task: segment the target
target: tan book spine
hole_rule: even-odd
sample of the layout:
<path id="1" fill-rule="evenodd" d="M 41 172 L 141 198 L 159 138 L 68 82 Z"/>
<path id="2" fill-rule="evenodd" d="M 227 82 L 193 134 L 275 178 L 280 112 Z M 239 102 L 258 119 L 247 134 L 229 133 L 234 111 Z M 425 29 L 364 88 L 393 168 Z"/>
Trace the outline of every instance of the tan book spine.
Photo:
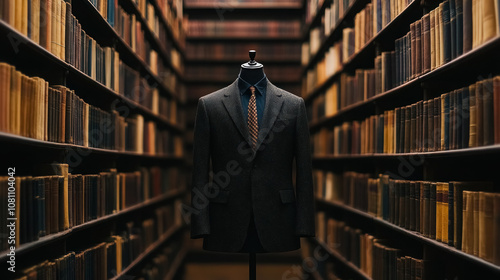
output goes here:
<path id="1" fill-rule="evenodd" d="M 436 52 L 435 33 L 435 10 L 433 10 L 429 13 L 430 15 L 430 50 L 431 66 L 431 70 L 434 70 L 436 67 Z"/>
<path id="2" fill-rule="evenodd" d="M 463 212 L 462 235 L 462 250 L 467 253 L 473 254 L 474 243 L 474 239 L 473 206 L 473 200 L 472 191 L 463 191 Z"/>
<path id="3" fill-rule="evenodd" d="M 60 0 L 52 0 L 51 11 L 51 22 L 50 27 L 51 25 L 50 34 L 50 49 L 51 53 L 55 55 L 57 57 L 59 52 L 58 51 L 57 44 L 58 40 L 56 35 L 60 33 L 57 32 L 58 23 L 57 25 L 58 19 L 58 13 L 57 11 L 58 7 L 58 3 L 60 3 Z"/>
<path id="4" fill-rule="evenodd" d="M 476 100 L 475 96 L 476 90 L 476 86 L 477 85 L 473 84 L 469 86 L 469 95 L 470 93 L 469 104 L 470 109 L 469 114 L 469 147 L 476 147 L 477 145 L 477 140 L 476 109 Z"/>
<path id="5" fill-rule="evenodd" d="M 483 43 L 496 36 L 497 32 L 496 28 L 497 30 L 495 15 L 495 0 L 482 0 L 482 22 L 483 26 L 482 39 L 482 43 Z"/>
<path id="6" fill-rule="evenodd" d="M 20 25 L 20 32 L 26 36 L 28 35 L 28 0 L 15 0 L 21 3 L 21 12 Z"/>
<path id="7" fill-rule="evenodd" d="M 21 104 L 20 99 L 21 101 L 21 73 L 14 68 L 16 67 L 11 67 L 11 71 L 10 92 L 11 96 L 10 97 L 10 117 L 9 115 L 10 123 L 10 132 L 19 136 L 20 132 L 20 121 L 21 113 L 20 115 L 21 107 L 20 109 Z"/>
<path id="8" fill-rule="evenodd" d="M 442 238 L 442 188 L 442 183 L 436 183 L 436 240 L 441 242 Z"/>
<path id="9" fill-rule="evenodd" d="M 10 124 L 9 126 L 10 121 L 8 117 L 10 116 L 9 107 L 10 103 L 9 98 L 10 100 L 11 78 L 11 73 L 12 73 L 10 64 L 4 63 L 0 63 L 0 131 L 4 131 L 9 132 Z"/>
<path id="10" fill-rule="evenodd" d="M 473 237 L 473 254 L 476 256 L 480 255 L 479 254 L 479 192 L 474 192 L 472 193 L 473 205 L 473 232 L 474 230 Z"/>
<path id="11" fill-rule="evenodd" d="M 494 228 L 494 214 L 493 212 L 494 194 L 485 192 L 479 192 L 479 257 L 489 262 L 493 262 L 494 246 Z"/>
<path id="12" fill-rule="evenodd" d="M 448 232 L 449 216 L 448 197 L 449 183 L 442 183 L 442 203 L 441 216 L 442 214 L 441 223 L 442 227 L 441 234 L 441 239 L 443 243 L 448 244 Z"/>
<path id="13" fill-rule="evenodd" d="M 29 25 L 30 23 L 31 29 L 31 39 L 37 44 L 39 44 L 40 40 L 40 0 L 31 0 L 31 19 Z"/>
<path id="14" fill-rule="evenodd" d="M 478 146 L 482 146 L 483 144 L 484 127 L 483 114 L 483 102 L 484 98 L 483 93 L 483 88 L 484 82 L 482 81 L 478 81 L 475 86 L 476 92 L 475 96 L 476 100 L 475 104 L 476 108 L 475 112 L 476 114 L 475 120 L 476 124 L 476 145 Z"/>
<path id="15" fill-rule="evenodd" d="M 444 22 L 443 15 L 442 17 L 444 3 L 442 2 L 441 2 L 438 9 L 439 32 L 439 37 L 438 35 L 439 43 L 439 66 L 443 65 L 445 63 L 444 58 L 445 60 L 444 53 L 444 40 L 448 38 L 444 38 Z"/>
<path id="16" fill-rule="evenodd" d="M 66 2 L 63 1 L 65 0 L 61 0 L 60 23 L 60 42 L 59 40 L 60 48 L 60 58 L 65 62 L 66 46 Z"/>

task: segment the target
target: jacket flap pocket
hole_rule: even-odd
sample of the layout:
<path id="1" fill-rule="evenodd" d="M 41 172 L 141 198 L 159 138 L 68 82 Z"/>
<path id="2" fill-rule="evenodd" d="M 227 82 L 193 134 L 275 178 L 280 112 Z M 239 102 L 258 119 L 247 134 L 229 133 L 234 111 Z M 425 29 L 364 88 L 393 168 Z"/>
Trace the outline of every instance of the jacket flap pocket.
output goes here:
<path id="1" fill-rule="evenodd" d="M 210 199 L 211 202 L 216 203 L 227 203 L 228 201 L 229 194 L 229 190 L 220 190 L 218 194 L 214 197 Z"/>
<path id="2" fill-rule="evenodd" d="M 286 189 L 284 190 L 280 190 L 280 195 L 282 203 L 290 203 L 295 201 L 295 197 L 294 190 L 292 189 Z"/>

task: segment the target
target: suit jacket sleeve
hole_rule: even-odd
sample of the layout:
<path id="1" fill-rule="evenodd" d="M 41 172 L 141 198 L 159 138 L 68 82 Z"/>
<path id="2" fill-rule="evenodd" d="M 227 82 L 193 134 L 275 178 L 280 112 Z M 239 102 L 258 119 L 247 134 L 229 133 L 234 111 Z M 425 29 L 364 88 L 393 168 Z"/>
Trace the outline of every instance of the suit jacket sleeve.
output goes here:
<path id="1" fill-rule="evenodd" d="M 203 99 L 200 98 L 198 104 L 197 112 L 195 121 L 194 134 L 193 161 L 192 189 L 191 196 L 191 238 L 200 238 L 206 235 L 210 234 L 209 213 L 209 202 L 207 197 L 204 193 L 209 180 L 210 156 L 210 127 L 205 105 Z"/>
<path id="2" fill-rule="evenodd" d="M 310 237 L 315 236 L 315 216 L 313 187 L 312 176 L 311 156 L 309 130 L 304 100 L 301 97 L 299 104 L 295 135 L 296 139 L 295 148 L 296 172 L 296 185 L 297 211 L 296 215 L 297 219 L 296 228 L 296 234 L 303 237 Z"/>

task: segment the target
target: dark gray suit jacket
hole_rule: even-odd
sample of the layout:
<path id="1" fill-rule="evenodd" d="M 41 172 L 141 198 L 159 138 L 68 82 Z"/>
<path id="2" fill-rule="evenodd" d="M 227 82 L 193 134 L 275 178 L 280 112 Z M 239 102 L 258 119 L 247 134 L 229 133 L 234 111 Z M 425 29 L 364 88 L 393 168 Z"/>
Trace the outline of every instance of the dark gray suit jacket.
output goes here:
<path id="1" fill-rule="evenodd" d="M 264 249 L 270 252 L 276 252 L 300 249 L 300 237 L 315 236 L 314 209 L 314 199 L 312 181 L 311 156 L 308 124 L 305 106 L 303 99 L 281 89 L 268 82 L 266 94 L 266 103 L 262 123 L 259 132 L 256 153 L 252 149 L 247 124 L 244 119 L 237 80 L 229 86 L 207 95 L 199 99 L 194 132 L 194 165 L 192 183 L 191 238 L 204 237 L 204 249 L 223 252 L 238 252 L 244 244 L 251 216 L 252 208 L 257 232 Z M 293 178 L 295 172 L 295 186 Z"/>

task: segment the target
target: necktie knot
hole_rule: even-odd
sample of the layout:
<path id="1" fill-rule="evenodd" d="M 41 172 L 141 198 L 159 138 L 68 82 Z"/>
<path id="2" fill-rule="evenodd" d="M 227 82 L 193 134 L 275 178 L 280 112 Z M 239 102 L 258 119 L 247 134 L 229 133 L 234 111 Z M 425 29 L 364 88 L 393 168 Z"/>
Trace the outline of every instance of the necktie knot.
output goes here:
<path id="1" fill-rule="evenodd" d="M 252 95 L 255 95 L 255 88 L 256 87 L 252 86 L 249 88 Z"/>

